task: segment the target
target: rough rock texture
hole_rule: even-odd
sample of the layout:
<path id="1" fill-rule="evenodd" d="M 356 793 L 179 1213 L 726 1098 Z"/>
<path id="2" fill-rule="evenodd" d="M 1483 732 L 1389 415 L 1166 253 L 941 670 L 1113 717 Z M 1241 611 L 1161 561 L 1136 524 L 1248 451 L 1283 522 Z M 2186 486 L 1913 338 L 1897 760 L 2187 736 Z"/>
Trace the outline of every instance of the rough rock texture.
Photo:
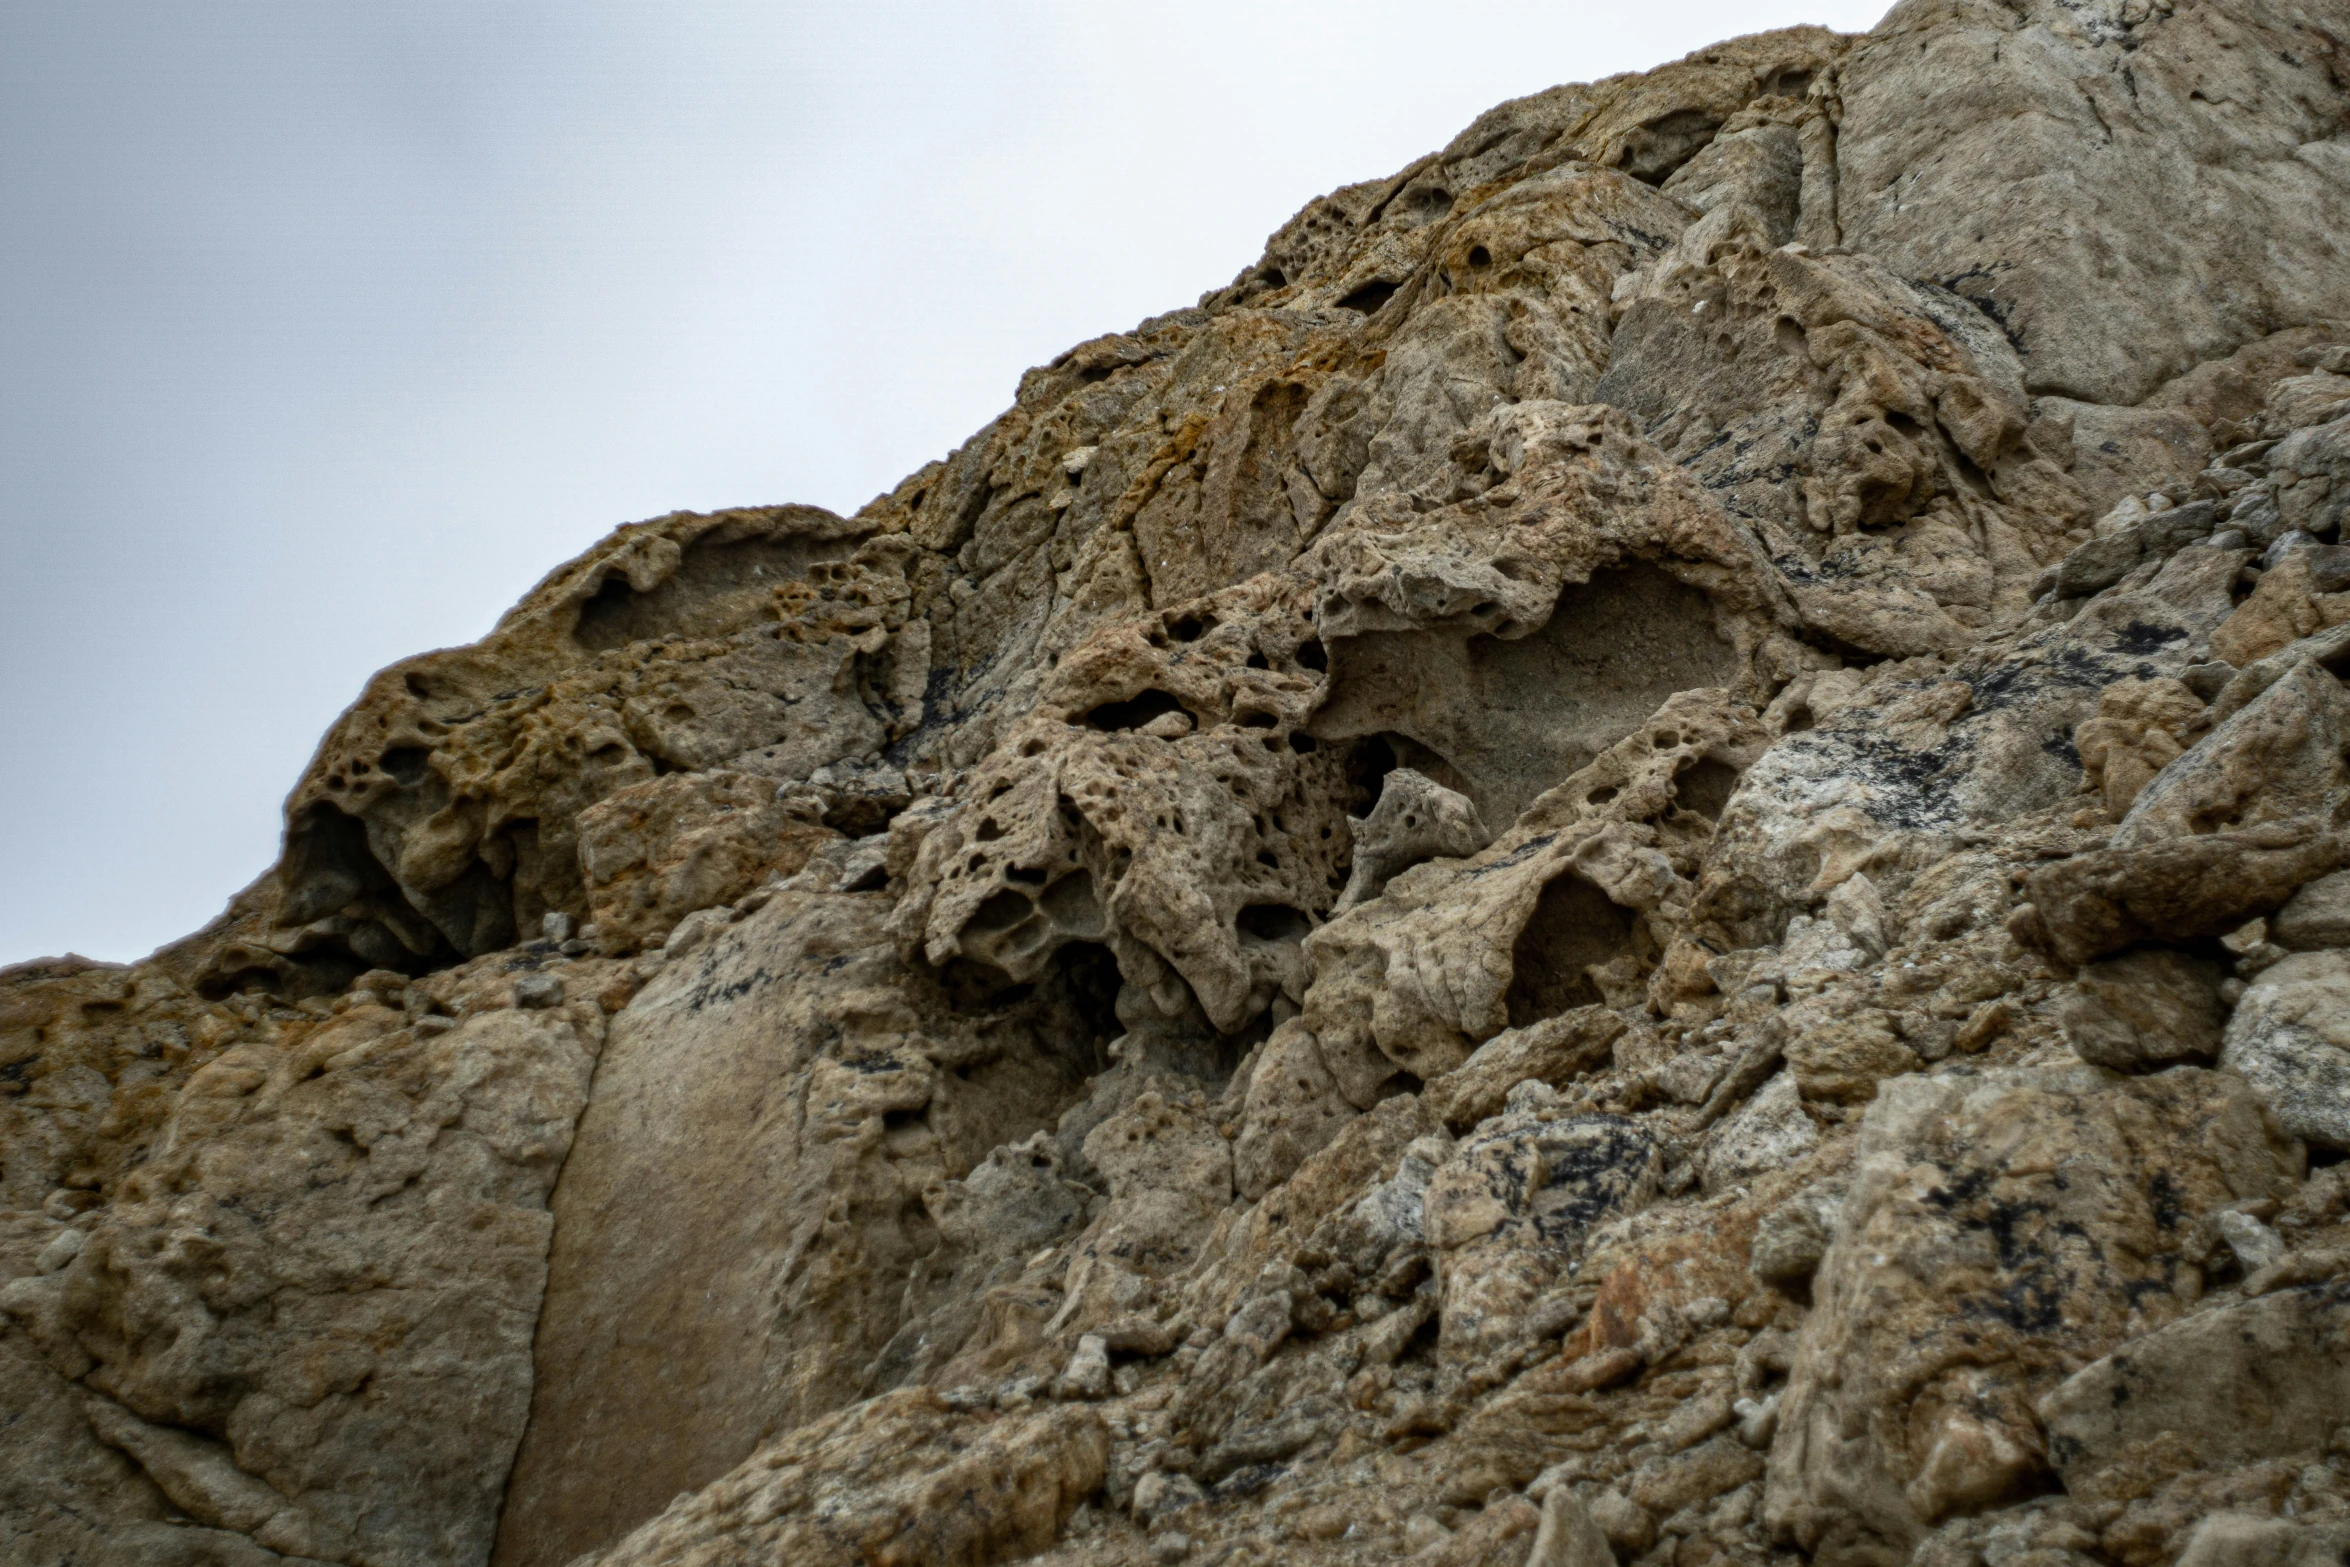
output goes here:
<path id="1" fill-rule="evenodd" d="M 2350 1011 L 2350 268 L 2350 22 L 2300 0 L 1906 0 L 1863 38 L 1797 28 L 1496 107 L 1439 153 L 1311 202 L 1228 287 L 1029 371 L 1005 415 L 853 516 L 776 506 L 634 523 L 550 575 L 479 644 L 409 659 L 373 679 L 294 787 L 281 860 L 207 929 L 128 967 L 59 958 L 0 971 L 0 1562 L 17 1563 L 1256 1563 L 2153 1567 L 2336 1562 L 2350 1533 Z"/>
<path id="2" fill-rule="evenodd" d="M 2326 1148 L 2350 1149 L 2350 954 L 2329 950 L 2290 955 L 2260 975 L 2238 1004 L 2229 1021 L 2222 1063 L 2245 1077 L 2288 1130 Z"/>

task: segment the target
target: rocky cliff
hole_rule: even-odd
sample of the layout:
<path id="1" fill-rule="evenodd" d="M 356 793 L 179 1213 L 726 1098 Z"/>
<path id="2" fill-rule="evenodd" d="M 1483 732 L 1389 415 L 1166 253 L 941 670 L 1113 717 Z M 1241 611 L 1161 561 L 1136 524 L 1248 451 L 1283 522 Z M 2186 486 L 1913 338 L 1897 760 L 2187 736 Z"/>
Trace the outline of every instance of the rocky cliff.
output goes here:
<path id="1" fill-rule="evenodd" d="M 1806 28 L 1732 41 L 1655 71 L 1507 102 L 1404 171 L 1313 200 L 1228 287 L 1033 369 L 1000 419 L 851 518 L 791 505 L 634 523 L 547 577 L 480 643 L 395 664 L 337 722 L 288 800 L 283 858 L 210 928 L 129 967 L 53 959 L 0 972 L 0 1562 L 50 1564 L 1314 1563 L 2225 1567 L 2342 1561 L 2350 1530 L 2350 24 L 2339 0 L 1907 0 L 1863 38 Z"/>

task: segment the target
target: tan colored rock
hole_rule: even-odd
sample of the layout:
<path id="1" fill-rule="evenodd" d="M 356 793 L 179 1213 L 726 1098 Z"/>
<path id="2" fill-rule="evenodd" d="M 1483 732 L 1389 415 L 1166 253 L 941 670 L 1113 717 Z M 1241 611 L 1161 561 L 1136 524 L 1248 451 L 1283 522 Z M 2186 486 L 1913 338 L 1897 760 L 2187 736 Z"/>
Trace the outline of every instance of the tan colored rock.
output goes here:
<path id="1" fill-rule="evenodd" d="M 1028 1246 L 1073 1216 L 1066 1205 L 1029 1218 L 985 1221 L 984 1191 L 950 1198 L 947 1182 L 973 1175 L 991 1150 L 1050 1126 L 1097 1062 L 1100 1042 L 1062 991 L 1001 1012 L 955 1015 L 934 982 L 905 972 L 887 943 L 885 897 L 780 892 L 759 911 L 668 966 L 618 1018 L 553 1205 L 556 1236 L 536 1346 L 537 1393 L 502 1515 L 498 1561 L 558 1564 L 619 1535 L 746 1460 L 767 1436 L 815 1420 L 952 1353 L 977 1324 L 979 1288 L 1006 1245 Z M 965 1247 L 932 1255 L 940 1230 L 961 1231 L 978 1259 L 947 1319 L 891 1348 L 906 1321 L 935 1307 Z M 1034 1205 L 1005 1184 L 1015 1213 Z M 977 1206 L 966 1226 L 947 1210 Z"/>
<path id="2" fill-rule="evenodd" d="M 1352 872 L 1335 908 L 1339 911 L 1378 895 L 1395 874 L 1436 856 L 1459 858 L 1475 852 L 1491 839 L 1471 800 L 1401 766 L 1386 775 L 1370 817 L 1349 821 L 1354 847 Z"/>
<path id="3" fill-rule="evenodd" d="M 1582 1234 L 1608 1216 L 1644 1205 L 1653 1194 L 1657 1148 L 1637 1126 L 1614 1116 L 1544 1116 L 1538 1111 L 1518 1111 L 1484 1122 L 1435 1173 L 1423 1200 L 1425 1236 L 1438 1253 L 1441 1285 L 1440 1352 L 1450 1359 L 1472 1360 L 1510 1341 L 1527 1309 L 1571 1264 Z"/>
<path id="4" fill-rule="evenodd" d="M 595 1008 L 491 1012 L 429 1036 L 380 1006 L 359 1006 L 285 1044 L 240 1044 L 194 1075 L 153 1157 L 127 1181 L 65 1269 L 8 1286 L 6 1306 L 59 1369 L 106 1397 L 91 1405 L 93 1430 L 138 1461 L 184 1512 L 281 1552 L 340 1561 L 429 1562 L 486 1555 L 507 1467 L 530 1405 L 530 1343 L 543 1289 L 549 1233 L 546 1197 L 569 1146 L 603 1029 Z"/>
<path id="5" fill-rule="evenodd" d="M 1736 1190 L 1759 1175 L 1789 1167 L 1819 1145 L 1819 1131 L 1802 1106 L 1798 1075 L 1791 1072 L 1775 1075 L 1767 1086 L 1716 1128 L 1706 1147 L 1703 1178 L 1708 1193 Z"/>
<path id="6" fill-rule="evenodd" d="M 2254 1513 L 2231 1512 L 2211 1515 L 2196 1525 L 2179 1558 L 2184 1567 L 2250 1567 L 2256 1563 L 2285 1563 L 2295 1567 L 2313 1567 L 2339 1556 L 2345 1532 L 2341 1527 L 2307 1526 Z"/>
<path id="7" fill-rule="evenodd" d="M 1578 1075 L 1598 1069 L 1608 1060 L 1627 1026 L 1619 1015 L 1597 1006 L 1583 1006 L 1519 1029 L 1508 1030 L 1481 1045 L 1461 1066 L 1428 1083 L 1421 1097 L 1436 1116 L 1458 1132 L 1502 1112 L 1508 1094 L 1520 1084 L 1530 1081 L 1565 1089 Z"/>
<path id="8" fill-rule="evenodd" d="M 2350 946 L 2350 877 L 2336 872 L 2307 883 L 2270 920 L 2270 938 L 2289 950 L 2314 950 Z"/>
<path id="9" fill-rule="evenodd" d="M 2141 794 L 2113 838 L 2117 847 L 2126 848 L 2177 837 L 2297 818 L 2326 818 L 2350 792 L 2350 769 L 2341 756 L 2350 716 L 2350 695 L 2333 676 L 2312 661 L 2303 663 L 2218 724 Z"/>
<path id="10" fill-rule="evenodd" d="M 1020 1559 L 1050 1544 L 1066 1514 L 1101 1482 L 1108 1441 L 1099 1420 L 1080 1405 L 1012 1417 L 955 1414 L 929 1393 L 914 1389 L 853 1407 L 768 1445 L 708 1489 L 680 1499 L 656 1518 L 608 1547 L 578 1558 L 586 1567 L 609 1567 L 752 1559 L 850 1567 L 870 1563 L 904 1567 L 935 1563 L 987 1564 Z"/>
<path id="11" fill-rule="evenodd" d="M 1554 1488 L 1543 1502 L 1541 1521 L 1531 1553 L 1524 1567 L 1607 1567 L 1615 1560 L 1608 1539 L 1585 1505 L 1563 1486 Z"/>
<path id="12" fill-rule="evenodd" d="M 1791 1078 L 1804 1098 L 1838 1102 L 1865 1102 L 1875 1097 L 1880 1081 L 1914 1072 L 1924 1063 L 1899 1036 L 1886 1013 L 1869 1012 L 1799 1030 L 1786 1045 Z"/>
<path id="13" fill-rule="evenodd" d="M 150 1152 L 191 1075 L 237 1044 L 276 1038 L 315 1019 L 258 997 L 218 1003 L 196 995 L 161 962 L 116 966 L 72 957 L 0 969 L 0 1083 L 0 1202 L 0 1210 L 39 1211 L 52 1201 L 84 1208 L 96 1206 Z"/>
<path id="14" fill-rule="evenodd" d="M 338 722 L 289 800 L 285 854 L 211 926 L 138 966 L 45 961 L 0 978 L 0 1558 L 105 1562 L 1001 1561 L 1097 1567 L 1151 1560 L 1738 1560 L 2209 1563 L 2312 1549 L 2350 1499 L 2303 1429 L 2331 1385 L 2298 1311 L 2341 1271 L 2340 1205 L 2292 1136 L 2327 1142 L 2342 775 L 2350 380 L 2339 42 L 2306 6 L 1908 2 L 1863 39 L 1792 28 L 1498 106 L 1438 153 L 1309 203 L 1229 286 L 1030 370 L 1003 415 L 851 518 L 787 506 L 634 523 L 555 572 L 484 640 L 387 669 Z M 2049 1394 L 2106 1376 L 2160 1429 L 2067 1440 L 2123 1410 Z M 2221 1413 L 2193 1451 L 2166 1413 L 2198 1399 Z"/>
<path id="15" fill-rule="evenodd" d="M 2215 936 L 2282 905 L 2301 885 L 2337 868 L 2349 851 L 2338 836 L 2306 818 L 2077 854 L 2032 873 L 2025 885 L 2030 904 L 2018 907 L 2017 936 L 2068 964 L 2079 964 L 2143 941 L 2180 942 Z"/>
<path id="16" fill-rule="evenodd" d="M 682 513 L 624 529 L 547 578 L 481 644 L 406 661 L 381 673 L 328 737 L 288 803 L 286 852 L 259 905 L 211 938 L 207 982 L 226 985 L 253 971 L 280 985 L 334 989 L 362 968 L 415 971 L 510 944 L 548 909 L 587 915 L 577 853 L 579 812 L 668 768 L 734 767 L 794 779 L 835 758 L 867 754 L 920 720 L 928 626 L 908 627 L 904 540 L 857 541 L 874 530 L 808 506 L 702 515 Z"/>
<path id="17" fill-rule="evenodd" d="M 2002 13 L 1913 5 L 1893 11 L 1839 68 L 1838 205 L 1842 241 L 1914 275 L 1950 279 L 2018 338 L 2036 390 L 2113 404 L 2135 403 L 2179 372 L 2283 325 L 2350 313 L 2339 279 L 2308 263 L 2274 265 L 2253 256 L 2298 255 L 2341 220 L 2350 194 L 2340 170 L 2297 154 L 2339 111 L 2339 89 L 2295 45 L 2315 20 L 2294 10 L 2241 5 L 2179 13 L 2121 8 L 2076 14 L 2048 4 Z M 2150 190 L 2194 191 L 2208 226 L 2143 221 L 2141 202 Z M 1993 226 L 1947 224 L 1939 211 L 1970 208 L 1995 188 L 2005 217 Z M 2251 106 L 2286 96 L 2296 107 L 2276 118 Z M 2184 280 L 2225 275 L 2232 283 L 2208 294 Z M 2213 91 L 2220 70 L 2231 73 L 2232 88 Z"/>
<path id="18" fill-rule="evenodd" d="M 1750 712 L 1719 691 L 1692 691 L 1667 703 L 1644 728 L 1550 791 L 1496 842 L 1465 861 L 1425 865 L 1398 877 L 1379 901 L 1338 917 L 1307 942 L 1317 977 L 1304 1015 L 1342 1092 L 1370 1096 L 1399 1068 L 1427 1080 L 1465 1063 L 1475 1043 L 1581 1005 L 1633 1000 L 1668 943 L 1713 824 L 1684 803 L 1684 788 L 1734 776 L 1760 738 Z"/>
<path id="19" fill-rule="evenodd" d="M 2221 975 L 2216 963 L 2173 951 L 2154 949 L 2129 953 L 2085 967 L 2060 1005 L 2060 1024 L 2067 1042 L 2083 1060 L 2119 1071 L 2157 1070 L 2182 1060 L 2207 1060 L 2218 1052 L 2225 1017 L 2217 994 Z"/>
<path id="20" fill-rule="evenodd" d="M 2252 593 L 2213 637 L 2213 655 L 2240 667 L 2283 649 L 2291 643 L 2350 620 L 2350 597 L 2337 592 L 2321 592 L 2314 583 L 2308 556 L 2295 553 L 2264 574 Z"/>
<path id="21" fill-rule="evenodd" d="M 2073 1495 L 2111 1494 L 2135 1462 L 2158 1447 L 2183 1445 L 2195 1468 L 2223 1469 L 2264 1459 L 2315 1455 L 2325 1450 L 2350 1399 L 2350 1284 L 2290 1289 L 2198 1313 L 2132 1340 L 2077 1372 L 2047 1394 L 2039 1406 L 2052 1458 Z"/>
<path id="22" fill-rule="evenodd" d="M 2097 796 L 2108 816 L 2120 819 L 2154 776 L 2182 755 L 2199 730 L 2205 704 L 2179 680 L 2119 681 L 2100 693 L 2097 715 L 2077 726 L 2072 739 L 2082 761 L 2084 790 Z"/>
<path id="23" fill-rule="evenodd" d="M 1908 1551 L 1940 1517 L 2026 1495 L 2050 1464 L 2033 1407 L 2059 1381 L 2132 1336 L 2181 1317 L 2198 1294 L 2187 1222 L 2231 1202 L 2287 1191 L 2299 1165 L 2238 1079 L 2189 1069 L 2129 1080 L 2086 1067 L 1936 1079 L 1909 1077 L 1886 1084 L 1864 1120 L 1851 1188 L 1817 1279 L 1771 1452 L 1767 1512 L 1773 1534 L 1835 1564 Z"/>
<path id="24" fill-rule="evenodd" d="M 749 773 L 716 770 L 663 777 L 625 789 L 582 812 L 578 819 L 579 859 L 588 916 L 606 950 L 623 952 L 660 944 L 677 922 L 690 913 L 734 901 L 767 879 L 797 874 L 813 851 L 838 836 L 796 813 L 778 797 L 774 779 Z"/>

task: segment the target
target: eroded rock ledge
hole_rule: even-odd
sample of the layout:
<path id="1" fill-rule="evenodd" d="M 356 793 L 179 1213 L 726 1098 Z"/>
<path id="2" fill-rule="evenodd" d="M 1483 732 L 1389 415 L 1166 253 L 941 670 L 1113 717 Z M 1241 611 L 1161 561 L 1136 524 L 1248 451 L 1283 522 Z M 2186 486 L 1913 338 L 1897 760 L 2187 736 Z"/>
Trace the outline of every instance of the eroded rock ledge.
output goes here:
<path id="1" fill-rule="evenodd" d="M 2289 0 L 1908 1 L 1862 38 L 1796 28 L 1497 107 L 1436 155 L 1310 203 L 1229 287 L 1030 371 L 1006 415 L 851 518 L 787 506 L 634 523 L 550 575 L 484 639 L 377 675 L 295 785 L 281 861 L 204 931 L 128 967 L 51 959 L 0 973 L 0 1560 L 17 1563 L 1313 1563 L 2222 1567 L 2339 1561 L 2350 1535 L 2350 274 L 2350 26 Z"/>

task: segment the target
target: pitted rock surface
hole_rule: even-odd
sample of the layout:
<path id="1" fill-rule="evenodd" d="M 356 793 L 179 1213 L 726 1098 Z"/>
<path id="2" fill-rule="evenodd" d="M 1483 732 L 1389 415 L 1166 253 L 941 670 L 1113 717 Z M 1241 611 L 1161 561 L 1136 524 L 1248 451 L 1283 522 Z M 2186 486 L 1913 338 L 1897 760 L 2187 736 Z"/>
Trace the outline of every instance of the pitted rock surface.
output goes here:
<path id="1" fill-rule="evenodd" d="M 2305 0 L 1904 0 L 1865 36 L 1796 27 L 1500 105 L 1425 159 L 1311 201 L 1228 286 L 1028 371 L 1005 414 L 850 517 L 788 504 L 634 522 L 549 575 L 479 643 L 402 661 L 371 680 L 293 787 L 281 860 L 207 928 L 130 966 L 53 958 L 0 971 L 0 1561 L 29 1564 L 906 1563 L 2087 1567 L 2336 1561 L 2350 1535 L 2350 1165 L 2350 267 L 2350 17 Z"/>

